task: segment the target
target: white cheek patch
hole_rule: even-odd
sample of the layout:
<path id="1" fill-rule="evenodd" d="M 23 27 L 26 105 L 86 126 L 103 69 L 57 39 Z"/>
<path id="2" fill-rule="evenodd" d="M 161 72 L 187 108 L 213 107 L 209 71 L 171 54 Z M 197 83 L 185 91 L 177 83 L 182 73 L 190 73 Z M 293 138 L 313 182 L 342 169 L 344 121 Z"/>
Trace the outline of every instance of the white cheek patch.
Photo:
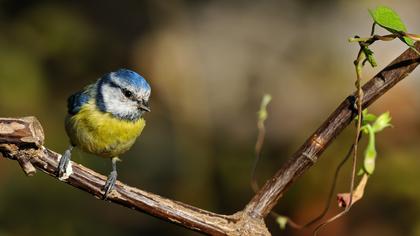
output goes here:
<path id="1" fill-rule="evenodd" d="M 106 111 L 123 117 L 127 117 L 131 116 L 135 113 L 137 112 L 137 106 L 136 102 L 126 98 L 121 92 L 120 88 L 110 86 L 109 84 L 103 84 L 102 87 L 102 95 Z"/>

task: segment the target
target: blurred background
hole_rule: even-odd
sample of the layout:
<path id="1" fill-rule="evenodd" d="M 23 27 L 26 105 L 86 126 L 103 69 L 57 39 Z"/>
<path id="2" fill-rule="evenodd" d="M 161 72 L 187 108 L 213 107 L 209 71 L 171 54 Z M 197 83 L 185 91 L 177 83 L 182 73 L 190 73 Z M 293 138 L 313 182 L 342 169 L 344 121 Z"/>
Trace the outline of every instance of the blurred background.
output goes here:
<path id="1" fill-rule="evenodd" d="M 36 116 L 42 122 L 46 135 L 46 147 L 62 153 L 69 143 L 63 127 L 67 97 L 104 74 L 122 67 L 133 69 L 143 75 L 152 85 L 151 113 L 146 115 L 147 125 L 141 137 L 119 165 L 119 179 L 127 184 L 218 213 L 231 214 L 243 208 L 253 195 L 249 183 L 254 156 L 253 151 L 257 133 L 256 115 L 263 93 L 270 93 L 273 97 L 266 126 L 267 135 L 257 173 L 260 184 L 269 178 L 354 88 L 354 70 L 352 64 L 358 50 L 357 45 L 348 43 L 348 37 L 369 34 L 372 21 L 366 9 L 382 5 L 390 6 L 401 15 L 411 33 L 420 33 L 419 0 L 295 1 L 196 1 L 188 0 L 158 1 L 28 1 L 0 0 L 0 117 Z M 369 111 L 376 113 L 391 111 L 394 128 L 383 131 L 377 137 L 378 158 L 376 171 L 368 184 L 364 199 L 356 204 L 349 215 L 337 221 L 322 231 L 322 235 L 420 235 L 420 144 L 420 74 L 418 70 L 375 103 Z M 0 163 L 0 236 L 21 235 L 194 235 L 198 234 L 138 212 L 103 201 L 40 173 L 31 178 L 25 176 L 16 162 L 2 159 Z M 276 207 L 277 211 L 305 224 L 322 210 L 334 170 L 351 143 L 355 130 L 348 128 L 328 149 L 317 164 L 293 185 Z M 379 66 L 373 70 L 366 66 L 365 78 L 369 78 L 407 48 L 397 40 L 389 43 L 378 43 L 373 46 Z M 107 175 L 111 167 L 109 162 L 77 151 L 73 160 Z M 267 223 L 273 235 L 311 235 L 311 230 L 280 230 L 272 218 L 268 218 Z M 348 190 L 350 168 L 348 164 L 339 179 L 338 192 L 344 192 Z M 329 217 L 339 211 L 334 202 Z"/>

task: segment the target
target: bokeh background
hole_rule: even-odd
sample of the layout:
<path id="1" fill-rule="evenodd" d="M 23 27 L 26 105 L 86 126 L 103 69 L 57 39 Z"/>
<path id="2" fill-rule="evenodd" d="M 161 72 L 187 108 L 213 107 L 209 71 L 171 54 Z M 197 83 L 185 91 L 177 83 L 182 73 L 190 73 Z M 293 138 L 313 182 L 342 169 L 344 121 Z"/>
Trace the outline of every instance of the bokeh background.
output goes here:
<path id="1" fill-rule="evenodd" d="M 196 1 L 189 0 L 156 1 L 28 1 L 0 0 L 0 117 L 36 116 L 45 128 L 47 148 L 63 153 L 68 144 L 63 124 L 68 96 L 107 72 L 123 67 L 139 71 L 152 85 L 151 113 L 146 115 L 147 126 L 141 137 L 119 165 L 119 179 L 131 185 L 214 212 L 230 214 L 242 209 L 253 195 L 249 182 L 254 157 L 253 150 L 257 134 L 256 115 L 262 95 L 269 92 L 274 98 L 269 108 L 266 140 L 257 172 L 260 184 L 270 177 L 343 99 L 354 90 L 353 83 L 355 77 L 352 63 L 358 50 L 357 45 L 348 43 L 347 38 L 356 34 L 369 35 L 371 21 L 367 9 L 382 5 L 390 6 L 400 14 L 412 33 L 420 33 L 419 0 L 354 1 L 310 0 L 286 1 Z M 321 235 L 420 235 L 420 96 L 420 75 L 418 69 L 373 105 L 370 111 L 378 113 L 391 111 L 394 128 L 385 130 L 377 138 L 378 153 L 377 168 L 367 187 L 365 198 L 356 204 L 349 215 L 326 228 Z M 31 178 L 25 177 L 16 162 L 2 159 L 0 163 L 0 236 L 23 235 L 199 235 L 182 228 L 126 208 L 95 199 L 90 195 L 40 173 Z M 328 149 L 317 164 L 292 186 L 276 207 L 276 211 L 289 216 L 299 222 L 307 222 L 322 210 L 334 169 L 350 145 L 354 131 L 348 128 Z M 367 79 L 407 48 L 402 43 L 396 41 L 373 45 L 380 67 L 366 70 Z M 109 174 L 110 162 L 79 152 L 72 159 L 104 174 Z M 281 230 L 269 217 L 267 222 L 273 235 L 311 235 L 311 230 Z M 348 164 L 339 181 L 338 191 L 348 191 L 350 169 Z M 330 216 L 338 211 L 333 203 Z"/>

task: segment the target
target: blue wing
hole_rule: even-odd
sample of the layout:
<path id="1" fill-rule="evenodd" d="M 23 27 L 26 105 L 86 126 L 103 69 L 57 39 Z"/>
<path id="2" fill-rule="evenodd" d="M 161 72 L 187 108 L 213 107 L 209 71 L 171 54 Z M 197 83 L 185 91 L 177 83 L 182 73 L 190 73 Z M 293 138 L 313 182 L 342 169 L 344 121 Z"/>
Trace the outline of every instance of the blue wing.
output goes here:
<path id="1" fill-rule="evenodd" d="M 74 115 L 78 113 L 83 105 L 87 103 L 89 101 L 90 97 L 89 91 L 88 88 L 87 89 L 80 91 L 72 95 L 68 98 L 67 103 L 68 112 L 70 115 Z"/>

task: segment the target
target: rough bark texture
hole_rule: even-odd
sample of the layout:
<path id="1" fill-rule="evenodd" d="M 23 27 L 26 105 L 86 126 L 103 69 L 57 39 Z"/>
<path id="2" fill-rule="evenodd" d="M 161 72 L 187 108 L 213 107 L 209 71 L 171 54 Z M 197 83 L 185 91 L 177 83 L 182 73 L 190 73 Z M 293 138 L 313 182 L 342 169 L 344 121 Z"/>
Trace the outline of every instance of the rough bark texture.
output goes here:
<path id="1" fill-rule="evenodd" d="M 118 181 L 114 189 L 109 195 L 107 200 L 151 215 L 196 231 L 212 235 L 271 235 L 264 224 L 264 219 L 290 185 L 310 167 L 316 162 L 321 154 L 338 134 L 342 132 L 355 116 L 354 107 L 354 94 L 343 101 L 338 107 L 317 130 L 314 134 L 309 137 L 301 147 L 260 190 L 243 210 L 231 215 L 223 215 L 210 212 L 159 196 L 124 184 Z M 103 194 L 102 187 L 105 183 L 106 177 L 72 161 L 67 171 L 68 175 L 58 178 L 56 174 L 58 162 L 62 155 L 49 150 L 43 146 L 44 136 L 41 125 L 33 116 L 23 118 L 0 118 L 0 155 L 10 159 L 17 160 L 24 172 L 28 175 L 33 175 L 37 168 L 49 175 L 89 193 L 100 199 Z M 363 107 L 367 107 L 378 98 L 409 74 L 420 62 L 420 57 L 411 50 L 407 50 L 363 86 L 364 94 Z M 416 48 L 420 51 L 420 44 L 416 43 Z"/>

